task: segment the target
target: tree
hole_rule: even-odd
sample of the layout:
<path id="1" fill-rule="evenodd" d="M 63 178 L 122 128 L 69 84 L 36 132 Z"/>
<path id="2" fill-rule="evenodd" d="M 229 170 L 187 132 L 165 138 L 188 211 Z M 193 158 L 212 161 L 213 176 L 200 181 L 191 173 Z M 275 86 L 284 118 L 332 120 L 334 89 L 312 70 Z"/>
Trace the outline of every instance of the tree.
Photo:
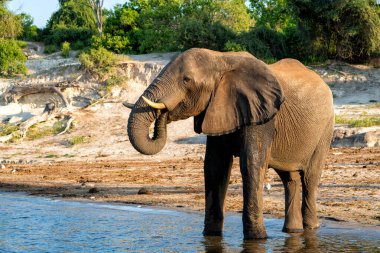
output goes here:
<path id="1" fill-rule="evenodd" d="M 0 3 L 0 38 L 15 38 L 22 33 L 22 26 L 19 18 L 16 16 L 5 7 L 5 2 L 6 4 L 7 0 L 1 0 Z"/>
<path id="2" fill-rule="evenodd" d="M 48 30 L 53 30 L 57 28 L 85 28 L 95 30 L 97 29 L 96 21 L 92 10 L 87 1 L 89 0 L 76 0 L 78 1 L 70 0 L 59 0 L 60 7 L 57 11 L 53 13 L 48 22 L 46 28 Z"/>
<path id="3" fill-rule="evenodd" d="M 104 0 L 88 0 L 89 3 L 92 9 L 96 20 L 98 31 L 99 34 L 102 34 L 103 30 L 103 4 Z"/>
<path id="4" fill-rule="evenodd" d="M 19 74 L 20 73 L 25 74 L 27 69 L 26 70 L 25 64 L 26 58 L 18 43 L 14 40 L 12 39 L 8 39 L 0 38 L 0 75 L 10 76 L 15 74 Z"/>
<path id="5" fill-rule="evenodd" d="M 72 46 L 73 49 L 82 49 L 82 48 L 90 45 L 91 36 L 96 33 L 97 29 L 96 21 L 92 10 L 88 3 L 88 0 L 59 0 L 60 7 L 50 18 L 47 25 L 42 34 L 44 42 L 49 45 L 54 45 L 55 48 L 59 48 L 64 41 L 69 42 Z"/>
<path id="6" fill-rule="evenodd" d="M 183 16 L 181 20 L 179 39 L 180 46 L 183 50 L 194 47 L 202 47 L 221 51 L 225 49 L 225 45 L 234 35 L 234 31 L 228 25 L 233 26 L 236 32 L 242 32 L 250 27 L 244 27 L 244 24 L 239 26 L 237 23 L 233 23 L 238 19 L 233 18 L 229 21 L 226 17 L 233 17 L 235 13 L 231 13 L 232 8 L 225 8 L 230 6 L 222 3 L 224 1 L 196 0 L 192 0 L 188 1 L 185 1 L 183 5 Z M 230 4 L 232 1 L 226 1 Z"/>
<path id="7" fill-rule="evenodd" d="M 327 54 L 327 56 L 350 61 L 362 61 L 368 59 L 370 55 L 380 49 L 380 26 L 379 7 L 376 6 L 374 0 L 332 0 L 328 1 L 322 0 L 288 0 L 288 3 L 298 20 L 298 24 L 309 33 L 316 49 L 321 53 Z"/>
<path id="8" fill-rule="evenodd" d="M 26 68 L 25 64 L 26 58 L 18 42 L 14 40 L 17 36 L 21 35 L 22 29 L 20 18 L 15 15 L 6 8 L 5 3 L 8 1 L 4 0 L 0 0 L 0 75 L 5 75 L 5 76 L 17 74 L 22 73 L 26 73 Z"/>
<path id="9" fill-rule="evenodd" d="M 20 13 L 22 14 L 17 15 L 22 25 L 22 33 L 19 37 L 19 39 L 32 41 L 37 39 L 38 33 L 38 29 L 36 25 L 33 25 L 33 19 L 30 15 L 25 13 Z"/>
<path id="10" fill-rule="evenodd" d="M 121 4 L 115 6 L 112 10 L 106 12 L 106 21 L 104 25 L 103 34 L 96 36 L 94 36 L 92 42 L 93 47 L 97 48 L 101 46 L 107 49 L 117 53 L 129 53 L 137 50 L 138 46 L 135 37 L 136 39 L 135 32 L 139 29 L 138 22 L 139 13 L 135 9 L 130 8 L 126 5 L 119 5 Z"/>
<path id="11" fill-rule="evenodd" d="M 140 1 L 131 1 L 130 8 L 137 10 L 139 13 L 138 23 L 140 28 L 135 34 L 136 38 L 139 42 L 138 48 L 139 52 L 144 53 L 156 51 L 157 52 L 179 50 L 178 39 L 178 29 L 180 24 L 181 12 L 181 0 L 142 0 Z"/>
<path id="12" fill-rule="evenodd" d="M 286 0 L 250 0 L 250 5 L 253 16 L 257 24 L 278 31 L 282 31 L 288 27 L 296 25 L 294 18 L 290 12 Z"/>

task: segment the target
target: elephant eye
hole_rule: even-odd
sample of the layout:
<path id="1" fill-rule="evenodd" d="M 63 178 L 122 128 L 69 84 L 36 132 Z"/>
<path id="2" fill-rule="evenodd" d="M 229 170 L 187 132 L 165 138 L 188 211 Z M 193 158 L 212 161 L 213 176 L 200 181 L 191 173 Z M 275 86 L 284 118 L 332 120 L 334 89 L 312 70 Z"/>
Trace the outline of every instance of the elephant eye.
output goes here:
<path id="1" fill-rule="evenodd" d="M 183 83 L 186 84 L 190 82 L 192 80 L 188 77 L 186 75 L 183 79 Z"/>

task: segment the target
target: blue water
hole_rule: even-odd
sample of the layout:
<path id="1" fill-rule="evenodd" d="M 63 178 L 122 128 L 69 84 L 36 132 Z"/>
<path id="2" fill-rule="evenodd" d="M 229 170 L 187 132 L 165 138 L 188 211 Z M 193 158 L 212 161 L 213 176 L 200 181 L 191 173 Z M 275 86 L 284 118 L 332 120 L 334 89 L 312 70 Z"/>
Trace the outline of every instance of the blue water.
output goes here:
<path id="1" fill-rule="evenodd" d="M 69 201 L 30 196 L 19 193 L 0 192 L 0 252 L 314 252 L 380 252 L 380 230 L 375 228 L 356 228 L 333 223 L 324 224 L 317 232 L 295 235 L 291 235 L 281 232 L 283 220 L 275 219 L 266 219 L 267 233 L 271 237 L 267 240 L 244 242 L 242 232 L 241 216 L 237 214 L 228 214 L 225 223 L 225 232 L 223 237 L 203 237 L 201 233 L 203 224 L 203 214 L 195 212 L 184 212 L 151 208 L 141 208 L 134 206 Z"/>

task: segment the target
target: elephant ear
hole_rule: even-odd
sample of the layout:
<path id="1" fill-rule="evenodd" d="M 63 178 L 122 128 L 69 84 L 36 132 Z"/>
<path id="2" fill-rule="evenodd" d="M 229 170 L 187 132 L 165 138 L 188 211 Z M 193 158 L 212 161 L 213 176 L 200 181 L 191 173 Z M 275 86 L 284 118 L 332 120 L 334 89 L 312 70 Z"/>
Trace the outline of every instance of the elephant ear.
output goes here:
<path id="1" fill-rule="evenodd" d="M 205 111 L 195 119 L 195 130 L 201 131 L 208 135 L 220 135 L 230 133 L 235 131 L 243 126 L 255 124 L 257 125 L 266 123 L 274 117 L 278 111 L 283 101 L 283 95 L 282 90 L 275 76 L 265 63 L 253 57 L 251 58 L 242 60 L 234 69 L 225 73 L 215 89 L 208 106 Z"/>

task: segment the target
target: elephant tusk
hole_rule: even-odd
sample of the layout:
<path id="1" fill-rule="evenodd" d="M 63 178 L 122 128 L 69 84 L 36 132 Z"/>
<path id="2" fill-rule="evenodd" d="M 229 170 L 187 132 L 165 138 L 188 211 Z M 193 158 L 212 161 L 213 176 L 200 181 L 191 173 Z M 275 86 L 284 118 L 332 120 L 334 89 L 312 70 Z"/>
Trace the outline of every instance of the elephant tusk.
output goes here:
<path id="1" fill-rule="evenodd" d="M 124 106 L 130 109 L 133 109 L 134 108 L 134 104 L 130 103 L 126 101 L 122 103 Z"/>
<path id="2" fill-rule="evenodd" d="M 163 103 L 158 103 L 154 102 L 143 96 L 142 95 L 143 100 L 151 107 L 155 109 L 159 109 L 161 110 L 166 108 L 165 104 Z"/>

